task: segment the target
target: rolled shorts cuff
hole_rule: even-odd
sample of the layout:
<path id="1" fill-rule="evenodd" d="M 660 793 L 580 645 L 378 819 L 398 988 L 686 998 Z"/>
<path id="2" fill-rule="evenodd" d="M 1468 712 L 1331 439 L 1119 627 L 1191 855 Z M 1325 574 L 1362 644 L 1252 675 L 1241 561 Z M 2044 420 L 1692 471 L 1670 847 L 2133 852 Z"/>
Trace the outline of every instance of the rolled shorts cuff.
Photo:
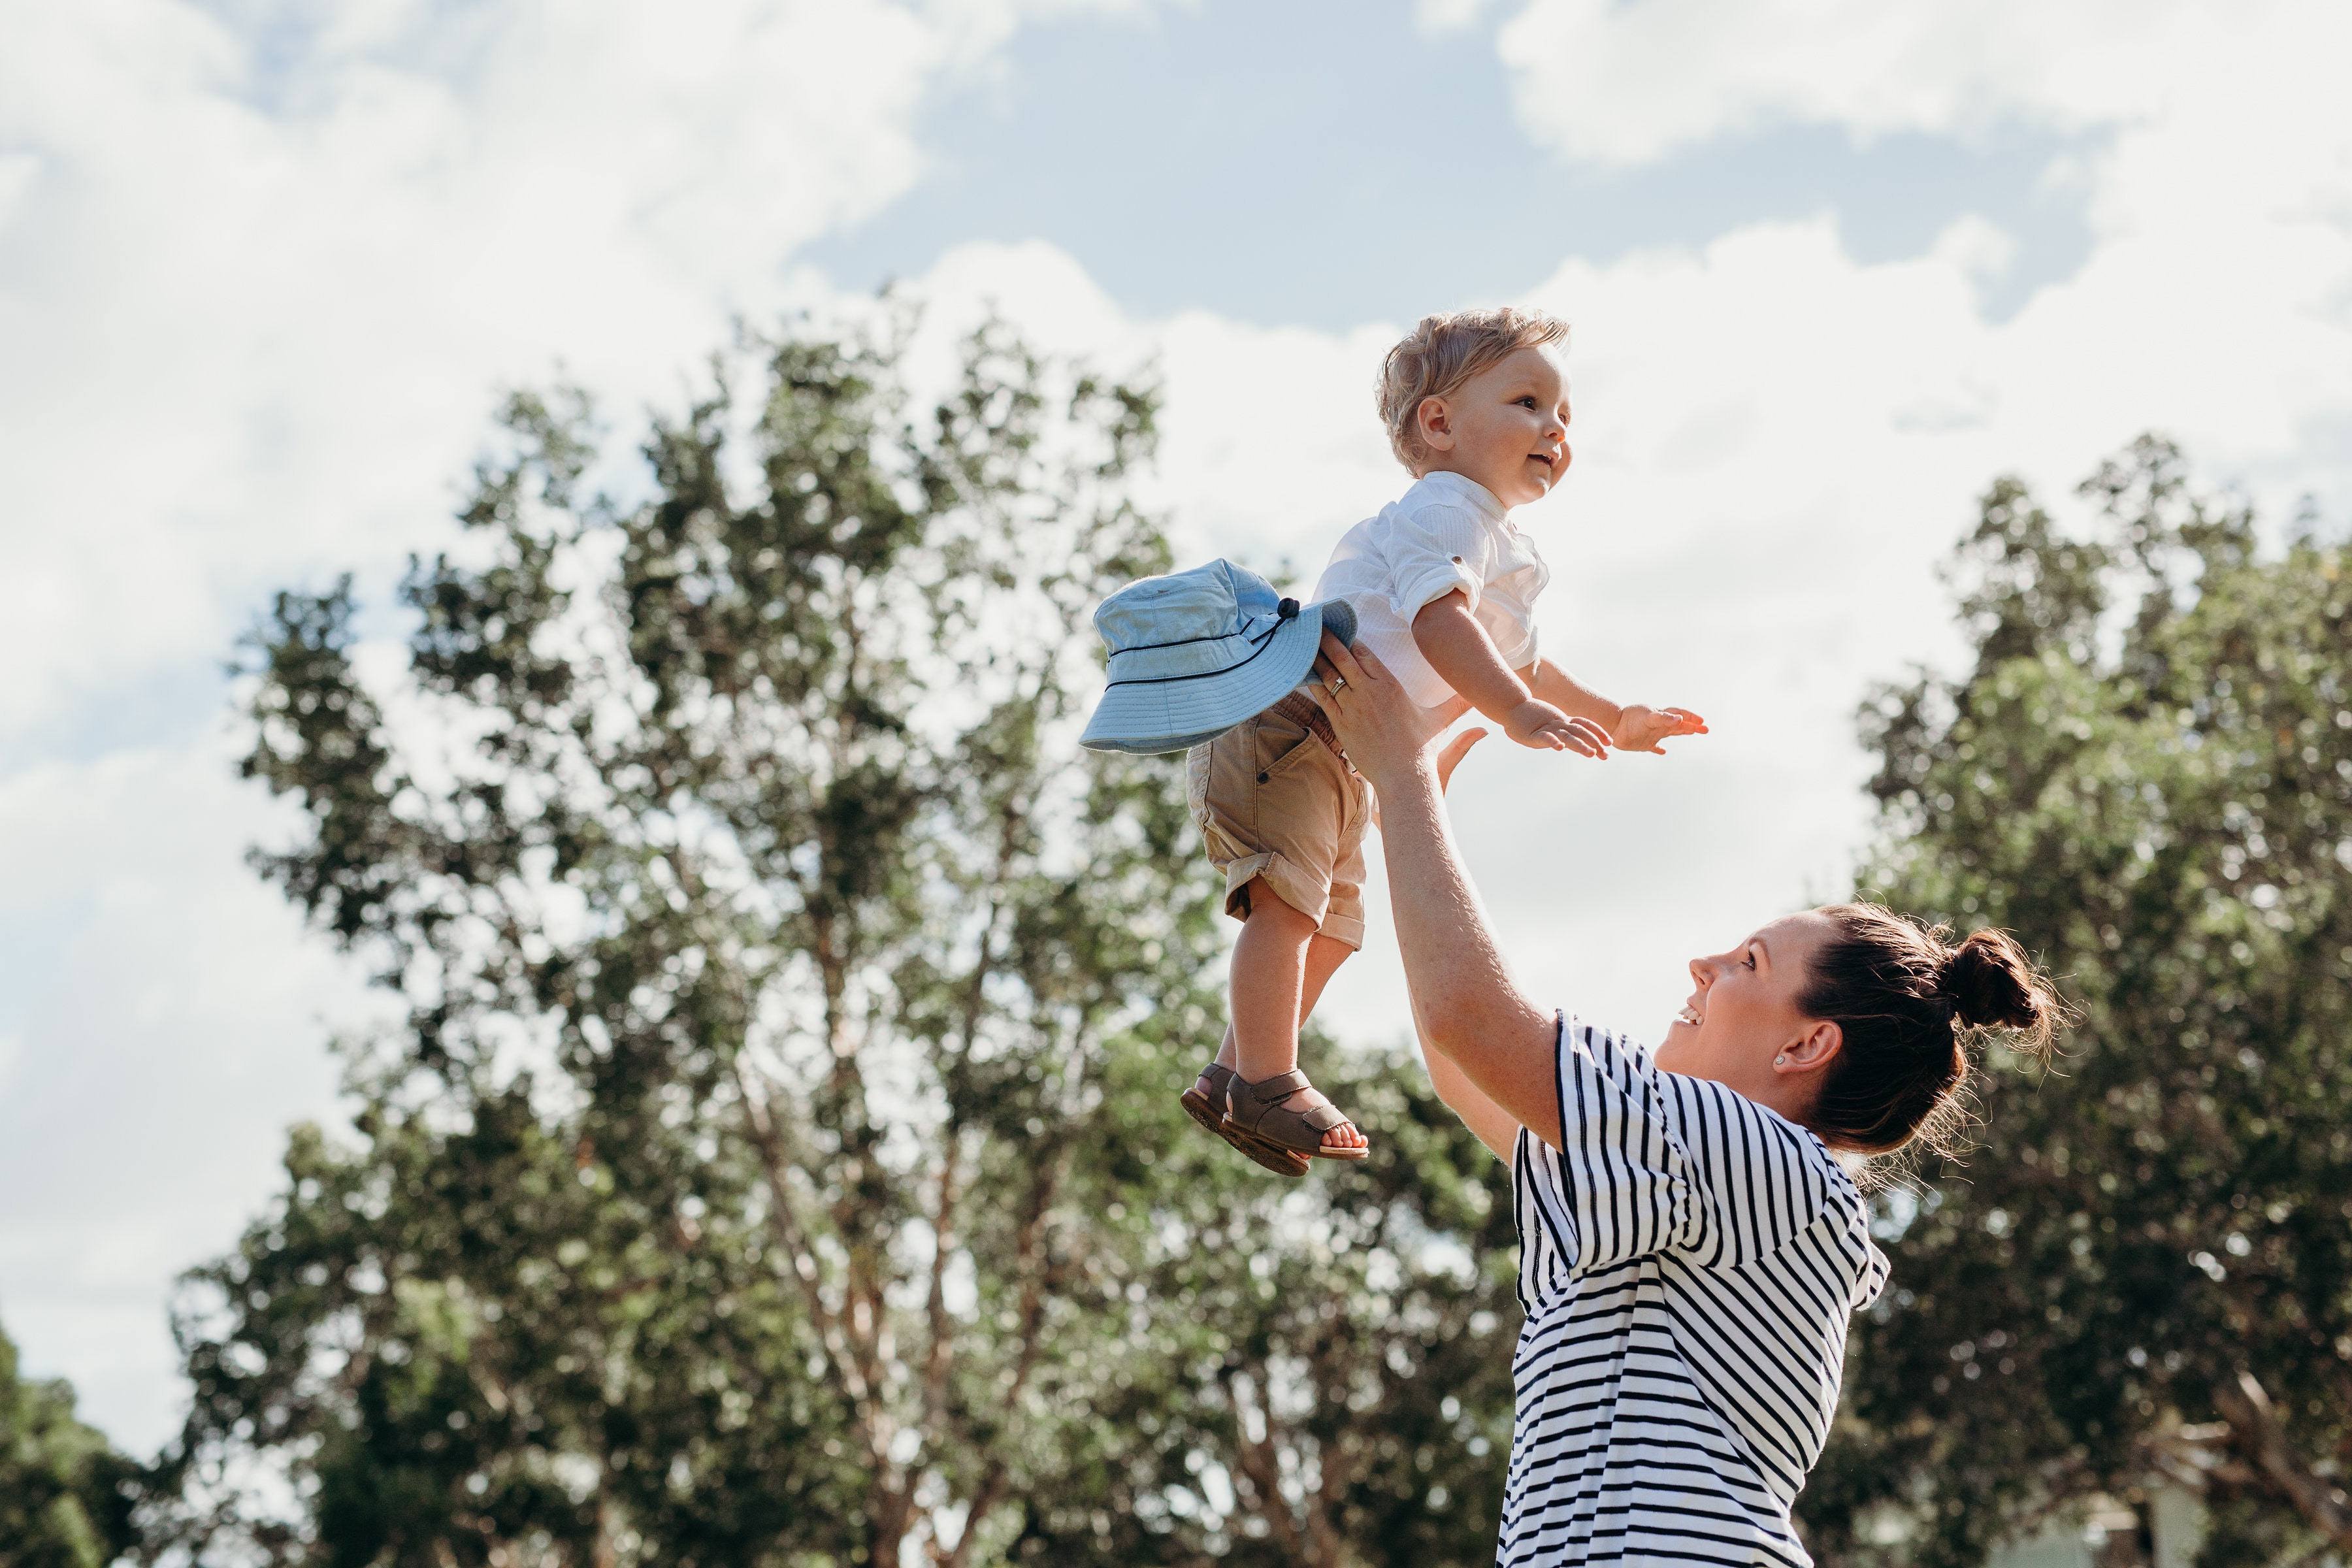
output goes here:
<path id="1" fill-rule="evenodd" d="M 1281 900 L 1317 921 L 1318 933 L 1337 940 L 1354 951 L 1362 949 L 1366 925 L 1360 914 L 1338 908 L 1330 888 L 1274 851 L 1262 851 L 1230 862 L 1223 868 L 1227 881 L 1224 912 L 1237 920 L 1247 918 L 1247 889 L 1253 880 L 1262 879 Z"/>

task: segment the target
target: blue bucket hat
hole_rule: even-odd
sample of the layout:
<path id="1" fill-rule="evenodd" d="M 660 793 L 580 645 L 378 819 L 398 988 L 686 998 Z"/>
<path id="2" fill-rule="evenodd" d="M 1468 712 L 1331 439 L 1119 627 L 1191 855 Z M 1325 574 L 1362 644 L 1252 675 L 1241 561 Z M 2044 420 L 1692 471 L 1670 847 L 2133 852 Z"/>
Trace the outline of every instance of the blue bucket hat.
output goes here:
<path id="1" fill-rule="evenodd" d="M 1190 571 L 1139 580 L 1113 594 L 1097 608 L 1093 621 L 1110 649 L 1108 688 L 1080 742 L 1094 750 L 1151 753 L 1189 749 L 1270 708 L 1307 677 L 1325 628 L 1352 645 L 1356 616 L 1344 599 L 1303 607 L 1255 574 L 1221 559 Z"/>

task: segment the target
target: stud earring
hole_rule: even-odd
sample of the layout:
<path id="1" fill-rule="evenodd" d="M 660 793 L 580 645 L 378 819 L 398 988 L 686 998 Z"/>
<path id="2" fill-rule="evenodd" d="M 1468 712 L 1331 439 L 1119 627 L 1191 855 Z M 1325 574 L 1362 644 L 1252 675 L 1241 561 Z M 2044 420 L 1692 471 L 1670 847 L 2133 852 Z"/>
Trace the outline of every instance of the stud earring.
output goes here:
<path id="1" fill-rule="evenodd" d="M 1775 1057 L 1773 1065 L 1777 1067 L 1784 1067 L 1788 1064 L 1786 1055 L 1780 1055 Z"/>

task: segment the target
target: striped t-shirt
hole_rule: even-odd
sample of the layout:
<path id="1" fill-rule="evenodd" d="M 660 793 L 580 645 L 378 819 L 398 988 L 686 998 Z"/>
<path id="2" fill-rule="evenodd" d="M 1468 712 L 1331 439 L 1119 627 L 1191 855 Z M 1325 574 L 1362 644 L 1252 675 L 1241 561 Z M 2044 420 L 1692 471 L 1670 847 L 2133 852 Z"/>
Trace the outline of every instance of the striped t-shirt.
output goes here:
<path id="1" fill-rule="evenodd" d="M 1875 1300 L 1888 1275 L 1858 1191 L 1815 1135 L 1718 1083 L 1658 1071 L 1643 1049 L 1568 1019 L 1559 1032 L 1558 1084 L 1563 1149 L 1556 1151 L 1522 1128 L 1513 1159 L 1524 1326 L 1514 1366 L 1517 1406 L 1497 1559 L 1504 1565 L 1606 1563 L 1811 1563 L 1790 1523 L 1790 1505 L 1822 1449 L 1837 1404 L 1849 1315 Z"/>

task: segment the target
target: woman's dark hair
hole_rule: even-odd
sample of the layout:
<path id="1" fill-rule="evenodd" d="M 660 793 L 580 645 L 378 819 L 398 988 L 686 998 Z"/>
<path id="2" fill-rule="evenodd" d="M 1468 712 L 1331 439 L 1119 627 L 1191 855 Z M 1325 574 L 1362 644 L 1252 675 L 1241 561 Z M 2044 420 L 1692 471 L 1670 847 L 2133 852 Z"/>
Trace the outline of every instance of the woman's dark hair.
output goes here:
<path id="1" fill-rule="evenodd" d="M 2002 931 L 1982 929 L 1952 946 L 1948 926 L 1923 927 L 1876 904 L 1832 905 L 1818 910 L 1838 928 L 1812 955 L 1798 1005 L 1809 1017 L 1839 1024 L 1843 1040 L 1807 1123 L 1831 1147 L 1874 1154 L 1894 1152 L 1916 1141 L 1937 1153 L 1951 1154 L 1969 1119 L 1964 1098 L 1974 1047 L 1999 1034 L 2011 1049 L 2046 1062 L 2065 1012 L 2052 986 L 2018 943 Z"/>

